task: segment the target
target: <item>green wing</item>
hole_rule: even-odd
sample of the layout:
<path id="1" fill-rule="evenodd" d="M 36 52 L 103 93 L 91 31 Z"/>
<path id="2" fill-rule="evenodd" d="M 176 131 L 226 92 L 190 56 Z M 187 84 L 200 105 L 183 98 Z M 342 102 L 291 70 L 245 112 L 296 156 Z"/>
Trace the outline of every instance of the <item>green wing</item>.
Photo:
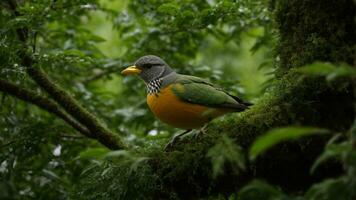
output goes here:
<path id="1" fill-rule="evenodd" d="M 216 87 L 212 84 L 205 80 L 197 77 L 184 75 L 180 75 L 175 81 L 175 83 L 172 88 L 173 92 L 181 99 L 188 102 L 195 104 L 203 105 L 213 107 L 226 108 L 230 108 L 238 110 L 244 110 L 248 107 L 239 99 L 230 95 L 221 89 Z"/>

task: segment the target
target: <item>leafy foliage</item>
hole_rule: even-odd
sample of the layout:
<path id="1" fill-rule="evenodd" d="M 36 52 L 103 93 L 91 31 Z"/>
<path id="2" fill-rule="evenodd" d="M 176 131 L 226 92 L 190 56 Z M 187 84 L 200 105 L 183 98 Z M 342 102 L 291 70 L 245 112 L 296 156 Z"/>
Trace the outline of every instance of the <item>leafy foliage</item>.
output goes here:
<path id="1" fill-rule="evenodd" d="M 328 51 L 322 49 L 337 49 L 330 60 L 339 62 L 353 54 L 341 51 L 353 52 L 349 47 L 339 48 L 337 42 L 329 42 L 315 33 L 308 35 L 309 46 L 305 49 L 289 45 L 294 33 L 279 27 L 282 40 L 279 44 L 279 56 L 274 50 L 278 39 L 275 27 L 283 23 L 284 14 L 291 17 L 296 16 L 279 9 L 288 1 L 218 0 L 125 0 L 121 1 L 97 0 L 8 0 L 0 2 L 0 77 L 47 98 L 52 98 L 30 78 L 27 72 L 28 67 L 22 62 L 23 56 L 20 52 L 26 52 L 34 61 L 34 67 L 43 69 L 53 81 L 70 93 L 78 102 L 104 122 L 110 130 L 123 137 L 131 150 L 109 151 L 94 140 L 78 135 L 77 131 L 56 116 L 15 98 L 4 92 L 0 92 L 0 199 L 178 199 L 188 192 L 191 198 L 230 199 L 355 199 L 356 176 L 355 127 L 339 138 L 331 140 L 310 171 L 315 173 L 330 160 L 341 163 L 344 167 L 344 175 L 324 180 L 297 194 L 284 191 L 272 183 L 255 180 L 246 184 L 246 179 L 230 182 L 240 175 L 254 176 L 254 162 L 248 159 L 246 149 L 251 148 L 250 156 L 255 158 L 273 145 L 292 139 L 325 131 L 325 129 L 305 127 L 291 127 L 271 130 L 249 147 L 257 133 L 272 128 L 274 121 L 280 120 L 282 124 L 300 123 L 293 110 L 312 110 L 313 102 L 303 102 L 306 96 L 315 96 L 327 90 L 321 82 L 308 78 L 312 75 L 326 76 L 328 80 L 356 75 L 354 69 L 348 65 L 319 62 L 307 65 L 278 80 L 274 76 L 274 65 L 279 64 L 291 69 L 292 65 L 301 66 L 314 57 L 327 61 Z M 188 142 L 184 140 L 174 152 L 162 152 L 163 145 L 176 130 L 156 121 L 145 105 L 145 85 L 135 77 L 122 78 L 117 72 L 141 56 L 148 54 L 157 54 L 179 72 L 207 78 L 234 94 L 258 104 L 242 115 L 237 114 L 214 121 L 208 135 Z M 302 56 L 287 56 L 296 49 L 304 49 Z M 279 115 L 284 108 L 291 112 L 289 119 Z M 340 29 L 335 37 L 343 39 L 344 32 Z M 27 35 L 27 41 L 21 41 L 21 34 Z M 335 119 L 335 126 L 345 119 Z M 285 37 L 286 32 L 290 32 L 290 37 Z M 342 93 L 349 88 L 343 87 Z M 186 183 L 193 187 L 188 189 Z M 321 52 L 314 56 L 313 52 Z M 218 187 L 226 184 L 226 188 Z"/>
<path id="2" fill-rule="evenodd" d="M 245 170 L 245 165 L 244 156 L 242 152 L 241 147 L 235 145 L 227 136 L 223 136 L 219 142 L 207 152 L 207 157 L 211 158 L 213 174 L 213 177 L 217 177 L 220 174 L 224 172 L 224 167 L 225 163 L 229 163 L 230 165 L 234 166 L 233 168 L 237 174 L 240 170 Z"/>
<path id="3" fill-rule="evenodd" d="M 282 199 L 286 199 L 286 197 L 282 192 L 270 185 L 261 181 L 255 180 L 244 187 L 240 190 L 239 197 L 240 200 L 262 199 L 273 200 Z"/>
<path id="4" fill-rule="evenodd" d="M 338 159 L 341 161 L 345 161 L 345 159 L 348 155 L 351 150 L 352 152 L 352 147 L 350 142 L 348 141 L 344 141 L 340 143 L 336 143 L 336 144 L 331 141 L 326 146 L 324 151 L 318 158 L 315 162 L 311 169 L 311 173 L 313 173 L 317 168 L 317 167 L 328 160 L 333 159 Z"/>
<path id="5" fill-rule="evenodd" d="M 341 77 L 345 77 L 349 76 L 350 77 L 355 77 L 356 73 L 355 69 L 345 64 L 338 66 L 328 63 L 317 62 L 310 65 L 305 66 L 299 69 L 298 70 L 302 72 L 302 73 L 314 75 L 325 76 L 328 81 L 331 81 L 337 78 Z"/>
<path id="6" fill-rule="evenodd" d="M 257 157 L 260 154 L 278 143 L 279 143 L 286 140 L 297 139 L 301 137 L 314 134 L 318 134 L 327 132 L 327 130 L 323 129 L 308 127 L 285 127 L 283 128 L 277 128 L 270 131 L 265 134 L 266 135 L 261 136 L 254 141 L 250 150 L 250 158 L 253 159 Z"/>
<path id="7" fill-rule="evenodd" d="M 324 199 L 328 200 L 337 199 L 347 200 L 356 198 L 355 188 L 354 171 L 355 163 L 355 150 L 352 146 L 352 136 L 350 133 L 349 140 L 336 143 L 340 139 L 341 135 L 336 135 L 330 139 L 326 146 L 324 151 L 317 159 L 311 169 L 311 173 L 314 173 L 318 166 L 322 165 L 326 161 L 332 159 L 336 159 L 346 165 L 348 175 L 335 178 L 330 178 L 322 181 L 311 186 L 303 196 L 290 196 L 280 191 L 265 183 L 258 181 L 252 182 L 240 190 L 240 199 L 254 199 L 258 198 L 277 199 Z M 286 130 L 292 130 L 294 131 L 288 139 L 295 139 L 296 136 L 299 137 L 306 134 L 306 135 L 317 132 L 321 133 L 326 131 L 322 129 L 302 127 L 290 127 L 288 128 L 283 128 L 276 131 L 272 131 L 268 134 L 277 134 L 280 132 L 287 135 Z M 264 138 L 257 139 L 252 148 L 258 145 L 259 140 L 262 141 L 269 137 L 267 136 Z M 274 138 L 268 138 L 274 142 L 278 142 L 280 138 L 276 137 Z M 354 132 L 355 125 L 352 126 L 350 131 Z"/>

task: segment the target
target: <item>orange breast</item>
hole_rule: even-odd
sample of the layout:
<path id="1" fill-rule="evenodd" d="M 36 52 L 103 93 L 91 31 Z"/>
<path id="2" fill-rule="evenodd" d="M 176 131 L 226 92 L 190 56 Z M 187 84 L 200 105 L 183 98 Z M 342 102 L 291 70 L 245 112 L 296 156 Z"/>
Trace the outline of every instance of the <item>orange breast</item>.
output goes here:
<path id="1" fill-rule="evenodd" d="M 206 123 L 212 119 L 219 116 L 231 111 L 233 110 L 227 109 L 223 109 L 213 108 L 201 105 L 185 102 L 179 99 L 173 92 L 171 88 L 174 87 L 178 88 L 182 87 L 181 85 L 173 84 L 162 89 L 159 93 L 155 94 L 151 94 L 147 95 L 147 103 L 149 107 L 156 117 L 160 119 L 161 121 L 170 125 L 174 127 L 185 129 L 189 129 L 202 127 Z"/>

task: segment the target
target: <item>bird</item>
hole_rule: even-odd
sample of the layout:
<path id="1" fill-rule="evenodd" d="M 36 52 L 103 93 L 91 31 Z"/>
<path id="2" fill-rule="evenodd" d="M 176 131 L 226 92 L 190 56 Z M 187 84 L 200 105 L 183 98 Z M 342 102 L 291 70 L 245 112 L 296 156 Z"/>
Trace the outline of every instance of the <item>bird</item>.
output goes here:
<path id="1" fill-rule="evenodd" d="M 187 130 L 186 131 L 174 137 L 166 147 L 172 147 L 178 138 L 191 131 L 191 130 L 205 127 L 211 120 L 228 113 L 237 112 L 242 112 L 253 104 L 244 101 L 238 97 L 230 94 L 221 88 L 216 86 L 205 79 L 194 76 L 180 74 L 175 72 L 164 60 L 157 56 L 153 55 L 146 55 L 136 60 L 132 66 L 128 67 L 120 72 L 125 76 L 130 75 L 138 75 L 145 83 L 147 87 L 147 102 L 148 106 L 155 116 L 161 121 L 173 127 Z"/>

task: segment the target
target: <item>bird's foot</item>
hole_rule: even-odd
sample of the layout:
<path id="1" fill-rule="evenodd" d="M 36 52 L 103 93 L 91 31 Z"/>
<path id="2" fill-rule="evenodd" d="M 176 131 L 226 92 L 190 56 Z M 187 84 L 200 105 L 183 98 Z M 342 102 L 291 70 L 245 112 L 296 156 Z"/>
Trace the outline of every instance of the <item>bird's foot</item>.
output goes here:
<path id="1" fill-rule="evenodd" d="M 201 129 L 200 127 L 199 131 L 196 131 L 198 132 L 194 134 L 194 139 L 199 139 L 202 135 L 206 135 L 206 133 L 207 135 L 206 128 L 208 124 L 205 124 Z"/>
<path id="2" fill-rule="evenodd" d="M 173 148 L 174 145 L 180 140 L 181 140 L 182 136 L 183 136 L 191 132 L 192 130 L 191 129 L 184 131 L 184 132 L 174 136 L 170 141 L 169 144 L 168 142 L 164 149 L 166 151 L 168 151 Z M 202 135 L 207 134 L 206 129 L 206 128 L 208 124 L 206 124 L 198 131 L 192 131 L 197 133 L 193 133 L 193 138 L 195 139 L 199 139 Z"/>
<path id="3" fill-rule="evenodd" d="M 165 151 L 169 151 L 176 143 L 176 142 L 180 140 L 182 136 L 190 132 L 192 130 L 191 129 L 184 131 L 184 132 L 174 136 L 170 141 L 169 144 L 168 142 L 164 149 Z"/>

